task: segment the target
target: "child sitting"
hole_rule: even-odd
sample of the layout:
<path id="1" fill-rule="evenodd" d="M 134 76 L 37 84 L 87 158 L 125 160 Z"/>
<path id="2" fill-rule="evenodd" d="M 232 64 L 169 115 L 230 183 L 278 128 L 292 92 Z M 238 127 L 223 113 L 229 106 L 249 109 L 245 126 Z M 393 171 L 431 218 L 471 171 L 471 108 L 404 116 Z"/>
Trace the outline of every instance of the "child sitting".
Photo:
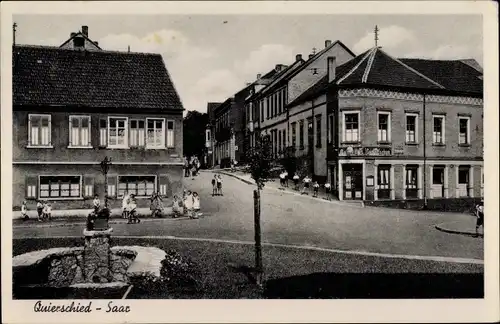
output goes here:
<path id="1" fill-rule="evenodd" d="M 192 194 L 190 190 L 188 190 L 184 198 L 184 214 L 187 215 L 191 215 L 193 207 L 193 198 Z"/>
<path id="2" fill-rule="evenodd" d="M 23 220 L 28 220 L 29 218 L 29 216 L 27 214 L 27 204 L 25 200 L 24 200 L 21 207 L 21 216 Z"/>
<path id="3" fill-rule="evenodd" d="M 43 209 L 43 218 L 49 220 L 51 219 L 51 205 L 47 202 L 45 202 Z"/>
<path id="4" fill-rule="evenodd" d="M 96 194 L 94 198 L 93 203 L 94 213 L 97 215 L 99 211 L 100 207 L 100 200 L 98 195 Z"/>
<path id="5" fill-rule="evenodd" d="M 136 208 L 137 210 L 137 206 L 135 198 L 132 194 L 129 199 L 129 203 L 127 208 L 128 214 L 128 223 L 132 223 L 132 220 L 138 220 L 137 213 Z"/>
<path id="6" fill-rule="evenodd" d="M 201 215 L 200 210 L 200 197 L 197 192 L 193 192 L 193 211 L 191 217 L 192 218 L 197 218 Z"/>
<path id="7" fill-rule="evenodd" d="M 41 200 L 38 200 L 37 203 L 37 210 L 38 220 L 39 222 L 42 221 L 43 211 L 44 206 Z"/>

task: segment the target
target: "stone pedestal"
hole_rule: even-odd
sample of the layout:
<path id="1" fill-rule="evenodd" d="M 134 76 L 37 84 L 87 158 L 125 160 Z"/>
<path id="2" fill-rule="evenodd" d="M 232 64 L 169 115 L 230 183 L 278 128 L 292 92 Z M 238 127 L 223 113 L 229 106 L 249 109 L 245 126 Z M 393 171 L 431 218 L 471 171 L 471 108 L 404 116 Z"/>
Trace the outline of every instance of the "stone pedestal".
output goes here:
<path id="1" fill-rule="evenodd" d="M 85 244 L 83 254 L 83 271 L 84 281 L 88 283 L 106 283 L 112 281 L 112 274 L 110 271 L 110 257 L 111 253 L 110 246 L 110 239 L 112 228 L 105 230 L 98 230 L 92 231 L 84 230 Z"/>

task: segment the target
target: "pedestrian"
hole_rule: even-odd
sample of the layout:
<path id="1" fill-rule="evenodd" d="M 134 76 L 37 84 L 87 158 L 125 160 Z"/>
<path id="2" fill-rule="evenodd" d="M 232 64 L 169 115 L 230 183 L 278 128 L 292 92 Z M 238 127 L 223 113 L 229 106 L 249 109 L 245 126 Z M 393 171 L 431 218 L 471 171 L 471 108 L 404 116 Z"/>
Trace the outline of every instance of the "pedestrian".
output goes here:
<path id="1" fill-rule="evenodd" d="M 193 209 L 192 213 L 191 218 L 197 218 L 201 215 L 200 210 L 200 197 L 197 192 L 193 192 Z"/>
<path id="2" fill-rule="evenodd" d="M 217 180 L 217 189 L 218 195 L 219 195 L 223 196 L 222 185 L 222 179 L 221 175 L 218 175 Z"/>
<path id="3" fill-rule="evenodd" d="M 476 207 L 476 217 L 477 217 L 476 222 L 475 233 L 476 231 L 476 236 L 479 236 L 479 229 L 482 225 L 484 232 L 484 200 L 481 200 L 481 204 L 478 204 Z"/>
<path id="4" fill-rule="evenodd" d="M 193 207 L 193 199 L 192 192 L 189 190 L 188 190 L 184 198 L 184 215 L 186 215 L 191 216 Z"/>
<path id="5" fill-rule="evenodd" d="M 24 200 L 21 207 L 21 216 L 23 220 L 28 220 L 29 218 L 28 213 L 27 215 L 28 210 L 27 208 L 27 204 L 26 200 Z"/>
<path id="6" fill-rule="evenodd" d="M 324 186 L 325 186 L 325 190 L 327 197 L 328 200 L 331 200 L 331 184 L 328 182 L 326 182 Z"/>
<path id="7" fill-rule="evenodd" d="M 128 213 L 128 224 L 135 222 L 133 221 L 138 221 L 137 212 L 137 204 L 134 195 L 130 195 L 129 202 L 127 207 Z"/>
<path id="8" fill-rule="evenodd" d="M 316 180 L 313 185 L 314 193 L 313 197 L 318 197 L 319 188 L 320 186 L 318 182 Z"/>
<path id="9" fill-rule="evenodd" d="M 308 193 L 310 185 L 311 180 L 307 175 L 303 180 L 303 188 L 301 192 L 301 194 L 305 194 L 307 195 L 310 193 Z"/>
<path id="10" fill-rule="evenodd" d="M 212 196 L 215 196 L 217 193 L 217 185 L 216 187 L 217 181 L 217 176 L 215 173 L 214 176 L 211 181 L 212 187 Z"/>
<path id="11" fill-rule="evenodd" d="M 43 204 L 41 200 L 38 200 L 37 203 L 37 209 L 38 221 L 41 222 L 42 220 L 43 212 L 43 208 L 44 208 Z"/>
<path id="12" fill-rule="evenodd" d="M 161 215 L 163 208 L 162 203 L 162 199 L 160 193 L 161 192 L 153 192 L 152 196 L 150 198 L 151 202 L 150 206 L 151 214 L 152 217 L 161 217 Z"/>
<path id="13" fill-rule="evenodd" d="M 284 172 L 281 172 L 279 176 L 280 178 L 280 187 L 284 189 L 285 183 L 285 176 Z"/>
<path id="14" fill-rule="evenodd" d="M 97 216 L 99 212 L 100 206 L 100 200 L 98 195 L 96 194 L 94 197 L 93 203 L 94 213 Z"/>
<path id="15" fill-rule="evenodd" d="M 51 211 L 52 209 L 50 203 L 49 203 L 46 201 L 43 208 L 43 218 L 49 220 L 51 219 Z"/>
<path id="16" fill-rule="evenodd" d="M 300 179 L 297 173 L 295 173 L 293 177 L 294 187 L 294 188 L 297 192 L 299 189 L 299 179 Z"/>
<path id="17" fill-rule="evenodd" d="M 288 173 L 285 169 L 284 171 L 284 179 L 285 187 L 288 187 Z"/>
<path id="18" fill-rule="evenodd" d="M 129 218 L 128 212 L 129 213 L 128 207 L 130 199 L 130 194 L 129 196 L 128 191 L 124 191 L 122 202 L 122 218 L 127 219 Z"/>
<path id="19" fill-rule="evenodd" d="M 173 217 L 175 218 L 179 217 L 182 214 L 180 208 L 182 206 L 180 206 L 182 202 L 180 201 L 178 196 L 174 194 L 172 207 Z"/>
<path id="20" fill-rule="evenodd" d="M 192 176 L 192 180 L 194 180 L 194 178 L 197 174 L 196 169 L 196 164 L 194 163 L 193 162 L 191 172 Z"/>

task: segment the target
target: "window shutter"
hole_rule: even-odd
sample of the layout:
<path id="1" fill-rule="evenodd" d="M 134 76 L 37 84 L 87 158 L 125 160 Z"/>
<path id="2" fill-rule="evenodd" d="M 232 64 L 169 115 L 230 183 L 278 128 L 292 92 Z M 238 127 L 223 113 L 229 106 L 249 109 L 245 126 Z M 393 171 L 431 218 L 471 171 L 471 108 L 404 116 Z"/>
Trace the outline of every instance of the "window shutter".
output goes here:
<path id="1" fill-rule="evenodd" d="M 29 146 L 32 145 L 32 133 L 31 135 L 32 129 L 31 131 L 32 125 L 32 116 L 30 115 L 28 115 L 28 144 Z"/>
<path id="2" fill-rule="evenodd" d="M 69 117 L 69 146 L 73 146 L 73 130 L 72 128 L 73 124 L 72 117 Z"/>
<path id="3" fill-rule="evenodd" d="M 166 175 L 160 175 L 159 178 L 159 185 L 158 190 L 160 193 L 160 195 L 169 197 L 172 195 L 172 191 L 169 179 L 170 178 Z"/>
<path id="4" fill-rule="evenodd" d="M 86 198 L 90 198 L 94 196 L 94 178 L 91 176 L 84 176 L 83 183 L 84 188 L 83 189 L 83 196 Z"/>
<path id="5" fill-rule="evenodd" d="M 37 188 L 38 178 L 35 176 L 26 176 L 25 181 L 25 195 L 27 199 L 34 199 L 38 198 L 38 192 Z"/>
<path id="6" fill-rule="evenodd" d="M 115 175 L 108 176 L 110 175 L 107 176 L 108 190 L 108 196 L 111 197 L 116 197 L 117 187 L 117 176 Z"/>

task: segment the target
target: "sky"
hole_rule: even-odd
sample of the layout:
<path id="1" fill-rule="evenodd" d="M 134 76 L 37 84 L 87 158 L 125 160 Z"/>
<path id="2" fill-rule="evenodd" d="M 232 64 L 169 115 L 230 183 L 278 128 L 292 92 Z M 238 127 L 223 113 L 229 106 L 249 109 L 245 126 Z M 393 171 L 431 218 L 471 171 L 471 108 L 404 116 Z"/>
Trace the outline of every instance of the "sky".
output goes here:
<path id="1" fill-rule="evenodd" d="M 374 36 L 375 24 L 379 29 L 379 46 L 394 57 L 416 57 L 436 59 L 455 59 L 474 58 L 483 66 L 482 19 L 480 15 L 291 15 L 266 15 L 56 15 L 16 15 L 12 17 L 17 24 L 16 43 L 23 44 L 58 46 L 68 39 L 71 32 L 78 32 L 84 24 L 89 26 L 89 37 L 105 50 L 127 51 L 129 45 L 132 52 L 151 52 L 161 54 L 186 110 L 206 112 L 207 102 L 222 102 L 243 88 L 246 83 L 255 81 L 256 75 L 266 73 L 278 64 L 292 64 L 296 54 L 302 54 L 305 59 L 314 49 L 321 50 L 326 40 L 340 40 L 356 54 L 360 54 L 375 45 Z"/>

